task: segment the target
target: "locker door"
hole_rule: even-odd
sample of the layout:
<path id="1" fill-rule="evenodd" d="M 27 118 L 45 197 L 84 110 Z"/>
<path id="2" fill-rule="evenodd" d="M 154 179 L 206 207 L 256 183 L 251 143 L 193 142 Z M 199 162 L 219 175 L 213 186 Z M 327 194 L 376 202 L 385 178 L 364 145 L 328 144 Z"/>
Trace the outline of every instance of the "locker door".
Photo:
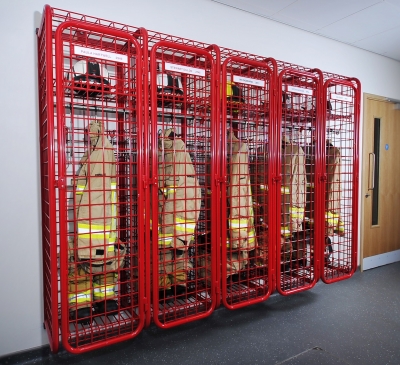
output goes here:
<path id="1" fill-rule="evenodd" d="M 273 112 L 273 103 L 271 102 L 273 73 L 266 63 L 234 56 L 226 58 L 222 66 L 222 114 L 221 139 L 222 143 L 221 158 L 221 203 L 222 207 L 221 218 L 221 244 L 222 248 L 221 263 L 222 302 L 228 309 L 235 309 L 266 300 L 273 290 L 272 280 L 274 252 L 271 248 L 274 211 L 270 193 L 272 189 L 272 170 L 271 157 L 273 153 L 271 141 L 271 124 Z"/>
<path id="2" fill-rule="evenodd" d="M 153 318 L 157 326 L 165 328 L 171 327 L 208 316 L 212 313 L 217 303 L 216 297 L 217 287 L 215 242 L 218 219 L 218 190 L 214 179 L 216 170 L 215 115 L 214 103 L 215 93 L 215 63 L 209 51 L 168 41 L 160 41 L 151 48 L 151 129 L 152 151 L 151 159 L 152 173 L 151 210 L 152 268 L 152 283 L 153 291 L 152 304 Z"/>
<path id="3" fill-rule="evenodd" d="M 71 20 L 63 22 L 57 29 L 55 38 L 56 54 L 57 149 L 59 175 L 58 182 L 59 192 L 61 311 L 61 331 L 63 346 L 70 352 L 79 353 L 115 343 L 136 336 L 144 326 L 144 230 L 143 185 L 143 137 L 147 127 L 142 124 L 141 83 L 142 77 L 141 52 L 137 40 L 125 32 L 106 27 Z"/>
<path id="4" fill-rule="evenodd" d="M 278 197 L 277 218 L 279 231 L 277 237 L 277 289 L 283 296 L 309 289 L 314 286 L 318 278 L 317 250 L 316 241 L 320 229 L 318 205 L 317 175 L 319 163 L 318 156 L 318 109 L 320 101 L 320 91 L 318 74 L 297 70 L 289 67 L 282 70 L 279 75 L 278 88 L 280 92 L 278 99 L 278 124 L 280 131 L 280 137 L 277 150 L 279 156 L 277 169 L 280 180 L 278 187 Z"/>
<path id="5" fill-rule="evenodd" d="M 357 268 L 357 243 L 358 221 L 358 169 L 359 163 L 358 159 L 360 84 L 358 80 L 350 79 L 329 78 L 325 81 L 324 90 L 324 98 L 323 105 L 328 109 L 324 113 L 324 134 L 322 150 L 322 156 L 324 179 L 323 189 L 325 225 L 324 235 L 321 240 L 324 244 L 321 251 L 321 277 L 324 282 L 331 283 L 351 277 Z"/>

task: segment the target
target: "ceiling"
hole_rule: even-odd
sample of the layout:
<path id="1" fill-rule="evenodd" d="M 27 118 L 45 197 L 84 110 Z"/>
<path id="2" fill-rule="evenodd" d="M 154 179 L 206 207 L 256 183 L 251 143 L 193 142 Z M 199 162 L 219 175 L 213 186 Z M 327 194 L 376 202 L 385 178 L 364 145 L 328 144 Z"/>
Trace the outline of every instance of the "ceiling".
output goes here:
<path id="1" fill-rule="evenodd" d="M 400 0 L 278 0 L 210 0 L 215 2 L 235 8 L 313 33 L 400 61 Z"/>

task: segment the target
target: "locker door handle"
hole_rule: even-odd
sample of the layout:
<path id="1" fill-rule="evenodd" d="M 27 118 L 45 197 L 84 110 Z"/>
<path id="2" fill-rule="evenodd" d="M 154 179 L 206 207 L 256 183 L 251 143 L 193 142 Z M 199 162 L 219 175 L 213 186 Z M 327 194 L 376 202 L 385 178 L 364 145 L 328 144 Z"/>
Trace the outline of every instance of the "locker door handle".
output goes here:
<path id="1" fill-rule="evenodd" d="M 369 153 L 369 163 L 368 180 L 368 190 L 374 190 L 375 171 L 375 154 L 373 153 Z M 373 157 L 372 159 L 373 161 L 372 178 L 371 180 L 371 156 Z M 372 179 L 372 185 L 372 187 L 370 183 Z"/>

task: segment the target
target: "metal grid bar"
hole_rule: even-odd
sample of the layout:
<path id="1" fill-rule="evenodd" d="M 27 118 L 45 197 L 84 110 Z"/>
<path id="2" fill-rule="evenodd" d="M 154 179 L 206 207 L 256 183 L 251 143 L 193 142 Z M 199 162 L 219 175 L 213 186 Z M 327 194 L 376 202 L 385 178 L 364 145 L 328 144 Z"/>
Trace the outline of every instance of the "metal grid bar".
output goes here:
<path id="1" fill-rule="evenodd" d="M 288 295 L 312 288 L 318 279 L 318 245 L 317 245 L 319 233 L 318 186 L 316 177 L 318 173 L 318 141 L 320 89 L 321 79 L 318 71 L 312 73 L 299 66 L 278 62 L 278 67 L 282 69 L 279 75 L 279 100 L 278 125 L 280 129 L 278 165 L 277 169 L 280 180 L 277 199 L 279 212 L 278 219 L 278 226 L 280 230 L 277 235 L 277 290 L 283 295 Z"/>
<path id="2" fill-rule="evenodd" d="M 273 73 L 266 63 L 235 56 L 225 58 L 222 68 L 222 82 L 221 95 L 227 96 L 222 99 L 222 142 L 223 150 L 221 156 L 227 158 L 222 163 L 222 175 L 228 178 L 222 183 L 221 194 L 223 207 L 221 227 L 222 257 L 221 261 L 222 273 L 221 281 L 222 287 L 222 302 L 228 309 L 235 309 L 266 300 L 273 290 L 273 282 L 271 272 L 274 254 L 269 251 L 270 227 L 271 208 L 269 194 L 272 183 L 272 177 L 269 172 L 271 150 L 270 141 L 270 119 Z"/>
<path id="3" fill-rule="evenodd" d="M 80 353 L 136 336 L 144 326 L 144 306 L 143 233 L 139 227 L 143 227 L 143 204 L 139 198 L 142 192 L 142 159 L 141 86 L 141 60 L 140 47 L 136 39 L 122 31 L 75 21 L 65 21 L 57 29 L 55 39 L 56 51 L 57 110 L 58 143 L 60 245 L 61 269 L 61 333 L 64 347 L 73 353 Z"/>
<path id="4" fill-rule="evenodd" d="M 151 50 L 151 126 L 152 166 L 151 217 L 152 255 L 153 319 L 158 326 L 166 328 L 209 316 L 216 306 L 216 265 L 214 251 L 216 225 L 218 221 L 216 206 L 217 192 L 213 179 L 215 166 L 214 113 L 215 84 L 214 73 L 215 62 L 209 51 L 184 44 L 162 40 L 154 44 Z"/>
<path id="5" fill-rule="evenodd" d="M 327 110 L 324 114 L 324 143 L 325 147 L 323 152 L 324 164 L 324 171 L 326 178 L 323 191 L 324 195 L 325 233 L 325 249 L 324 256 L 320 258 L 323 265 L 320 276 L 325 283 L 331 283 L 349 278 L 355 272 L 357 265 L 358 199 L 358 159 L 360 92 L 360 84 L 358 80 L 328 73 L 324 73 L 325 80 L 323 105 L 326 105 Z"/>

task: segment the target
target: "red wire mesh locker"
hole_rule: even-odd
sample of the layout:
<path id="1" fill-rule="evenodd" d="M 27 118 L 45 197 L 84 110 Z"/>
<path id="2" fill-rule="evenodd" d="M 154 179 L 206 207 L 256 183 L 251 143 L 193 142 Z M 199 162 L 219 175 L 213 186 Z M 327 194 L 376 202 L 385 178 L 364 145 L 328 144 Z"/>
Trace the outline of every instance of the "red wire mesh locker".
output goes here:
<path id="1" fill-rule="evenodd" d="M 327 106 L 324 114 L 324 133 L 322 154 L 324 170 L 324 203 L 325 225 L 324 233 L 325 247 L 321 261 L 322 265 L 321 278 L 326 283 L 331 283 L 352 277 L 357 267 L 358 223 L 359 148 L 359 129 L 361 86 L 358 80 L 328 73 L 324 73 L 325 80 L 323 94 L 324 99 L 323 104 Z"/>
<path id="2" fill-rule="evenodd" d="M 319 115 L 321 73 L 317 70 L 309 71 L 301 67 L 278 62 L 279 68 L 278 125 L 280 129 L 281 137 L 276 148 L 279 154 L 277 170 L 280 177 L 280 192 L 278 189 L 278 224 L 280 235 L 278 231 L 277 264 L 277 291 L 283 295 L 287 295 L 309 289 L 314 286 L 318 278 L 318 239 L 321 228 L 318 200 L 318 182 L 317 178 L 319 162 L 318 135 L 320 126 Z"/>
<path id="3" fill-rule="evenodd" d="M 56 52 L 56 80 L 58 137 L 61 276 L 61 325 L 63 346 L 70 351 L 78 353 L 130 338 L 138 334 L 144 325 L 144 260 L 143 223 L 142 179 L 143 173 L 141 103 L 142 70 L 140 45 L 134 37 L 123 31 L 77 21 L 71 20 L 62 23 L 57 29 L 55 38 Z"/>
<path id="4" fill-rule="evenodd" d="M 123 187 L 134 181 L 131 176 L 138 162 L 144 158 L 134 152 L 140 148 L 140 143 L 134 147 L 125 147 L 126 143 L 135 144 L 135 135 L 142 133 L 135 125 L 141 108 L 136 106 L 135 95 L 136 81 L 129 81 L 128 72 L 136 78 L 136 68 L 134 64 L 126 66 L 96 58 L 90 73 L 88 64 L 86 56 L 79 57 L 76 53 L 86 49 L 105 52 L 103 56 L 109 52 L 128 57 L 129 63 L 141 55 L 136 46 L 132 55 L 132 44 L 127 33 L 120 33 L 121 28 L 133 35 L 143 42 L 144 30 L 51 7 L 45 5 L 41 27 L 38 31 L 38 46 L 41 166 L 44 310 L 44 322 L 52 351 L 57 353 L 61 331 L 65 348 L 73 352 L 81 352 L 125 339 L 136 335 L 142 326 L 143 288 L 144 276 L 139 266 L 140 278 L 135 281 L 127 277 L 136 268 L 135 259 L 143 255 L 142 240 L 131 226 L 139 216 L 140 204 L 135 203 L 136 195 L 141 190 L 140 183 L 134 189 Z M 71 267 L 82 267 L 76 258 L 68 262 L 68 252 L 68 239 L 74 243 L 77 226 L 76 201 L 71 182 L 79 172 L 80 160 L 89 143 L 89 122 L 101 119 L 104 139 L 111 143 L 115 160 L 117 188 L 114 197 L 118 199 L 114 207 L 118 213 L 114 231 L 118 231 L 125 242 L 124 271 L 118 270 L 118 305 L 126 307 L 112 318 L 105 313 L 101 316 L 92 311 L 86 319 L 90 325 L 78 324 L 78 319 L 69 321 L 70 313 L 68 307 L 68 274 Z M 55 37 L 57 28 L 66 22 L 80 20 L 79 29 L 63 28 L 65 32 L 59 35 L 59 80 L 56 84 Z M 97 288 L 97 297 L 106 291 L 107 284 Z M 76 302 L 84 300 L 90 295 L 82 291 Z M 129 155 L 132 151 L 132 163 L 124 161 Z M 91 165 L 90 154 L 86 166 Z M 93 300 L 93 306 L 101 301 Z M 119 32 L 118 36 L 112 35 L 114 31 Z M 132 298 L 139 303 L 133 305 Z M 57 105 L 57 113 L 52 112 Z M 104 188 L 104 193 L 111 192 Z M 92 263 L 90 259 L 85 264 Z"/>
<path id="5" fill-rule="evenodd" d="M 223 183 L 221 191 L 222 205 L 221 239 L 222 249 L 221 267 L 222 301 L 227 308 L 234 309 L 266 300 L 273 290 L 271 270 L 273 256 L 269 250 L 269 232 L 273 210 L 269 200 L 269 190 L 272 186 L 272 174 L 270 174 L 271 139 L 270 130 L 273 113 L 273 104 L 271 100 L 274 73 L 267 63 L 236 56 L 229 56 L 224 61 L 222 67 L 222 86 L 221 90 L 222 100 L 221 153 L 222 179 Z"/>
<path id="6" fill-rule="evenodd" d="M 214 75 L 215 61 L 209 50 L 181 43 L 162 40 L 152 46 L 150 58 L 151 82 L 151 104 L 152 170 L 151 215 L 152 255 L 153 319 L 158 326 L 165 328 L 171 327 L 208 316 L 212 313 L 216 305 L 216 285 L 217 281 L 214 248 L 217 213 L 216 201 L 218 197 L 213 178 L 215 174 L 215 155 L 216 151 L 214 117 L 215 80 Z M 158 35 L 150 36 L 150 44 Z"/>

